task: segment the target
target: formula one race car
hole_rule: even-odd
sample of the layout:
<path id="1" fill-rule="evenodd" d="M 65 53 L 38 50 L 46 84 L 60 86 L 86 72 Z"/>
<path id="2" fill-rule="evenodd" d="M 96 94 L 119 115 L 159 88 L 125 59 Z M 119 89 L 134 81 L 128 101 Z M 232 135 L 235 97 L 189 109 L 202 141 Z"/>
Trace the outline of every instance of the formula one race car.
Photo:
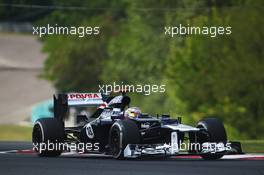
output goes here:
<path id="1" fill-rule="evenodd" d="M 153 116 L 142 113 L 138 107 L 129 107 L 131 98 L 124 93 L 116 96 L 109 96 L 99 93 L 71 93 L 64 94 L 54 95 L 54 118 L 43 118 L 36 121 L 33 128 L 32 138 L 34 149 L 40 156 L 59 156 L 62 152 L 73 151 L 84 153 L 93 153 L 107 155 L 111 156 L 117 159 L 130 158 L 134 158 L 142 156 L 152 156 L 156 155 L 161 156 L 194 155 L 199 155 L 203 158 L 209 160 L 220 159 L 224 154 L 242 153 L 241 147 L 239 142 L 228 142 L 225 129 L 221 121 L 215 118 L 207 118 L 198 122 L 196 127 L 189 126 L 181 123 L 181 118 L 173 119 L 168 115 Z M 70 127 L 65 127 L 65 119 L 68 113 L 69 107 L 89 107 L 96 106 L 97 108 L 90 118 L 82 115 L 77 115 L 77 120 L 81 120 L 78 126 Z"/>

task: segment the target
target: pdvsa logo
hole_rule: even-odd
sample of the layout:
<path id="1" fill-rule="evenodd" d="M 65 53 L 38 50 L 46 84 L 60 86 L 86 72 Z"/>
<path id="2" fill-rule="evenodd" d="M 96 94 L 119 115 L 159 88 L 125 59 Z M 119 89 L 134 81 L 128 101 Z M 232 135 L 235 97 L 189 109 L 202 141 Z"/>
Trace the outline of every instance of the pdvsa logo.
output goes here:
<path id="1" fill-rule="evenodd" d="M 100 96 L 96 93 L 73 93 L 75 94 L 70 94 L 68 95 L 68 99 L 88 99 L 86 98 L 91 99 L 100 98 Z"/>

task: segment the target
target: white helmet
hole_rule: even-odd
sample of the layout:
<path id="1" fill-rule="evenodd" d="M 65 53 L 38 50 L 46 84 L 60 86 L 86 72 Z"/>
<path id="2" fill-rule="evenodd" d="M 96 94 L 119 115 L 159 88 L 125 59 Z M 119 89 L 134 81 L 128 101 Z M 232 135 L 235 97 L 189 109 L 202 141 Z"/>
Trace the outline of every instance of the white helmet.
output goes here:
<path id="1" fill-rule="evenodd" d="M 141 110 L 137 107 L 132 107 L 128 108 L 125 112 L 124 116 L 126 117 L 124 118 L 136 118 L 140 116 L 141 114 Z"/>

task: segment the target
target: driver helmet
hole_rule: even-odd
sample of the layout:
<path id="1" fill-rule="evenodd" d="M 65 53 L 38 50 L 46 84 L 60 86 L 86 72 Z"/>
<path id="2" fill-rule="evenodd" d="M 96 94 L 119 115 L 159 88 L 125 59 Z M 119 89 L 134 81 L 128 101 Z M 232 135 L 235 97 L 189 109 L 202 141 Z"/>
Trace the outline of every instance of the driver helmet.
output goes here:
<path id="1" fill-rule="evenodd" d="M 124 116 L 126 117 L 124 118 L 136 118 L 140 116 L 141 114 L 141 110 L 137 107 L 132 107 L 128 108 L 125 112 Z"/>

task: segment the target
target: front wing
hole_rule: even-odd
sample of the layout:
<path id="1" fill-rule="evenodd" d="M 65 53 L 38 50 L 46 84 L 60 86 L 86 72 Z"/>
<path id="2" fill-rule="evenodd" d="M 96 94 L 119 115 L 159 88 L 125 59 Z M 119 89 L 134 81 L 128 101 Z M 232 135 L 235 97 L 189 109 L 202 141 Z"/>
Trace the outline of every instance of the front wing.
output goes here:
<path id="1" fill-rule="evenodd" d="M 172 132 L 171 135 L 171 143 L 169 144 L 128 144 L 124 150 L 124 157 L 127 158 L 134 158 L 144 156 L 158 155 L 163 156 L 185 155 L 188 154 L 194 155 L 209 154 L 238 154 L 242 153 L 241 148 L 239 148 L 233 147 L 233 143 L 231 142 L 225 144 L 220 142 L 221 143 L 214 143 L 206 142 L 201 145 L 200 146 L 197 151 L 193 152 L 188 152 L 188 150 L 184 149 L 183 150 L 179 144 L 177 136 L 177 132 Z"/>

